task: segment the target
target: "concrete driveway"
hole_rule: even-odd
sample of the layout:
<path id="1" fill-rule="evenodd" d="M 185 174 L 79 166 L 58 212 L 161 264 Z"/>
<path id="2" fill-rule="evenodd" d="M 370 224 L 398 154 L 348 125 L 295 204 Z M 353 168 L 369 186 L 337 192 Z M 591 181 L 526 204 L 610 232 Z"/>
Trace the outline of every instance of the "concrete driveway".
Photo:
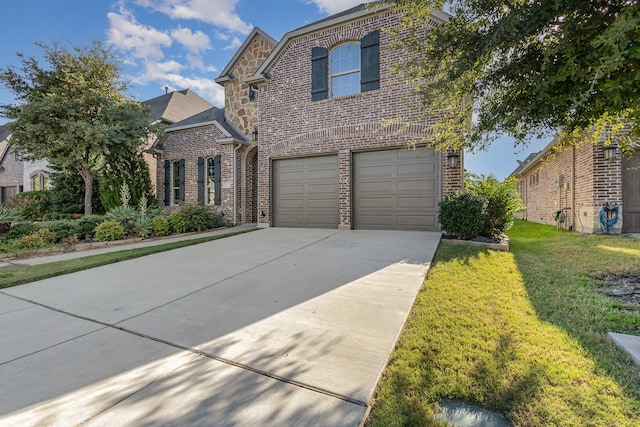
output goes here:
<path id="1" fill-rule="evenodd" d="M 375 387 L 433 257 L 441 235 L 435 232 L 351 231 L 272 228 L 11 288 L 0 291 L 0 425 L 152 425 L 279 426 L 308 425 L 357 426 L 362 420 Z"/>

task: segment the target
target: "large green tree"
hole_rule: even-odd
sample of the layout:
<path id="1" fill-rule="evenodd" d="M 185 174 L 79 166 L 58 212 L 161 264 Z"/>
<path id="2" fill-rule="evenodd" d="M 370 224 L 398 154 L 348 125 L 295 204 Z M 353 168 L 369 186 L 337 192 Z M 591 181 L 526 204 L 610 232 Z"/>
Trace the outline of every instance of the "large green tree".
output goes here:
<path id="1" fill-rule="evenodd" d="M 520 144 L 532 136 L 561 130 L 568 136 L 586 130 L 621 129 L 625 123 L 632 122 L 633 136 L 640 137 L 640 6 L 636 0 L 398 0 L 393 3 L 405 12 L 403 24 L 397 29 L 397 47 L 405 50 L 404 58 L 415 58 L 399 64 L 399 70 L 418 87 L 426 111 L 443 113 L 437 125 L 433 144 L 442 149 L 448 146 L 478 148 L 485 148 L 497 134 L 509 135 Z M 430 10 L 441 10 L 446 4 L 452 15 L 448 21 L 425 32 Z M 633 138 L 622 138 L 622 148 L 626 148 Z"/>
<path id="2" fill-rule="evenodd" d="M 43 65 L 35 58 L 17 54 L 22 66 L 10 66 L 0 71 L 0 81 L 15 94 L 17 104 L 0 106 L 0 114 L 11 120 L 11 145 L 26 159 L 46 159 L 59 169 L 76 170 L 84 179 L 84 210 L 86 215 L 92 214 L 93 178 L 109 163 L 116 163 L 137 150 L 147 135 L 154 130 L 148 122 L 148 112 L 140 103 L 127 99 L 124 95 L 127 87 L 119 74 L 119 61 L 111 51 L 100 42 L 95 42 L 89 46 L 68 49 L 58 43 L 48 46 L 40 43 Z"/>

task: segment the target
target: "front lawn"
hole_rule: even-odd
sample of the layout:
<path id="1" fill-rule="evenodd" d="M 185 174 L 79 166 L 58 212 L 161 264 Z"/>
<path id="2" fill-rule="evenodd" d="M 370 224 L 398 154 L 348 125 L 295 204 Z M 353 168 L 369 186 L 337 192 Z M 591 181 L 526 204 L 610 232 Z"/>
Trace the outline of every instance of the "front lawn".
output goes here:
<path id="1" fill-rule="evenodd" d="M 441 246 L 377 390 L 368 426 L 411 426 L 440 425 L 431 418 L 437 402 L 443 399 L 461 400 L 501 412 L 517 426 L 640 426 L 640 369 L 606 339 L 606 332 L 611 331 L 640 335 L 640 307 L 613 301 L 599 292 L 599 277 L 606 272 L 626 271 L 640 274 L 640 239 L 618 236 L 584 236 L 557 231 L 554 227 L 519 221 L 510 232 L 511 252 L 497 252 L 461 246 Z"/>

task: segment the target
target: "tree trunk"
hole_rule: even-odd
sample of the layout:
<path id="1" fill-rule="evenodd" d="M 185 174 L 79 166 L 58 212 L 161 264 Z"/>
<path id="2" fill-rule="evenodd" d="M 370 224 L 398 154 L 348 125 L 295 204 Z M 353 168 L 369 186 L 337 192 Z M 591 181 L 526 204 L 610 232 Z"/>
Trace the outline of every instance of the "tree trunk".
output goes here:
<path id="1" fill-rule="evenodd" d="M 92 204 L 93 182 L 93 175 L 90 170 L 86 169 L 80 172 L 84 180 L 85 189 L 84 200 L 84 212 L 85 216 L 92 214 Z"/>

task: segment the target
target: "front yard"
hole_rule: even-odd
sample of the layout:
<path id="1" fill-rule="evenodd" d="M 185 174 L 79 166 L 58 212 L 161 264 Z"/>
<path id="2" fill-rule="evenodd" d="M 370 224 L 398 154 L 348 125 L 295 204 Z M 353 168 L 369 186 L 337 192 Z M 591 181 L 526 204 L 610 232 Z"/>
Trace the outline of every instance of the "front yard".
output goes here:
<path id="1" fill-rule="evenodd" d="M 409 426 L 442 425 L 431 418 L 441 399 L 461 400 L 501 412 L 515 425 L 534 426 L 640 426 L 640 368 L 630 363 L 629 357 L 611 344 L 606 337 L 608 331 L 640 335 L 640 305 L 612 299 L 603 293 L 600 277 L 609 272 L 625 272 L 640 276 L 640 239 L 618 236 L 585 236 L 560 232 L 553 227 L 520 221 L 510 230 L 511 252 L 497 252 L 461 246 L 441 246 L 378 388 L 368 426 Z"/>

